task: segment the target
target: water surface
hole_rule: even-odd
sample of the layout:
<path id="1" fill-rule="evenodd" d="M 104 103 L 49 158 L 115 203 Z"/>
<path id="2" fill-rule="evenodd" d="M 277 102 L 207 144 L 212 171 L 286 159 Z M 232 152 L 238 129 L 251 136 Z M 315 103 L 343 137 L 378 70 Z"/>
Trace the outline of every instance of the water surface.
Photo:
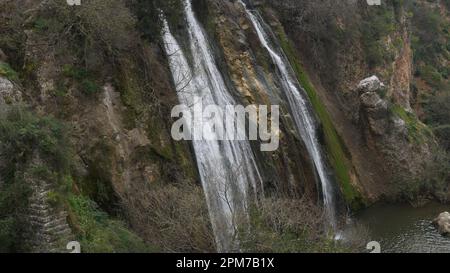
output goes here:
<path id="1" fill-rule="evenodd" d="M 450 253 L 450 238 L 441 236 L 431 222 L 442 212 L 450 210 L 450 205 L 444 205 L 432 203 L 422 208 L 414 208 L 408 205 L 376 205 L 360 213 L 356 218 L 362 223 L 369 227 L 371 235 L 371 239 L 380 242 L 383 253 Z"/>

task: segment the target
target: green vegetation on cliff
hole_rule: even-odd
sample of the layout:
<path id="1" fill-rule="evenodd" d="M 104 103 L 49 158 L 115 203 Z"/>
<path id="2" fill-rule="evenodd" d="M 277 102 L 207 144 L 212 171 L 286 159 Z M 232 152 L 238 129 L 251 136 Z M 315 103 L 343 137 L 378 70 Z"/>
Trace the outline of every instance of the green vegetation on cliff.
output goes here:
<path id="1" fill-rule="evenodd" d="M 73 232 L 82 244 L 83 252 L 113 252 L 146 251 L 151 250 L 143 241 L 127 229 L 123 222 L 111 219 L 106 213 L 102 212 L 94 202 L 87 197 L 76 193 L 77 185 L 72 182 L 71 171 L 73 160 L 72 150 L 68 137 L 67 127 L 60 121 L 48 116 L 39 116 L 24 106 L 14 106 L 0 113 L 0 149 L 2 153 L 0 160 L 0 175 L 2 179 L 0 186 L 0 252 L 30 251 L 23 240 L 24 233 L 33 231 L 27 231 L 28 200 L 31 194 L 31 181 L 35 179 L 44 180 L 51 185 L 53 189 L 47 196 L 48 202 L 53 206 L 57 206 L 70 211 L 70 222 Z"/>
<path id="2" fill-rule="evenodd" d="M 408 136 L 411 143 L 416 143 L 421 144 L 428 140 L 433 138 L 433 134 L 429 128 L 419 120 L 415 114 L 407 111 L 402 107 L 398 105 L 392 105 L 391 111 L 403 120 L 406 124 L 408 131 Z"/>
<path id="3" fill-rule="evenodd" d="M 100 86 L 96 83 L 95 78 L 95 74 L 91 71 L 86 70 L 86 69 L 66 64 L 63 67 L 62 72 L 63 76 L 71 80 L 76 83 L 81 91 L 86 95 L 94 95 L 100 91 Z"/>
<path id="4" fill-rule="evenodd" d="M 70 195 L 67 201 L 69 206 L 69 215 L 70 223 L 82 247 L 82 252 L 89 253 L 116 253 L 153 252 L 158 250 L 150 247 L 146 244 L 136 235 L 129 230 L 122 221 L 112 219 L 104 212 L 99 209 L 97 204 L 85 196 L 77 195 Z"/>
<path id="5" fill-rule="evenodd" d="M 9 64 L 5 63 L 0 61 L 0 76 L 6 77 L 8 79 L 14 81 L 16 81 L 18 78 L 17 72 L 12 69 Z"/>
<path id="6" fill-rule="evenodd" d="M 397 37 L 393 44 L 396 48 L 392 49 L 387 46 L 386 38 L 393 34 L 401 23 L 398 12 L 400 4 L 399 1 L 392 1 L 394 4 L 383 4 L 381 7 L 379 6 L 368 7 L 365 16 L 365 20 L 362 21 L 361 29 L 362 39 L 361 39 L 366 60 L 369 66 L 373 68 L 393 62 L 395 49 L 400 50 L 404 42 L 400 37 Z"/>
<path id="7" fill-rule="evenodd" d="M 22 216 L 27 214 L 28 200 L 31 194 L 31 180 L 44 177 L 52 183 L 56 184 L 59 191 L 63 192 L 67 190 L 64 186 L 64 177 L 69 166 L 70 149 L 65 145 L 67 139 L 64 126 L 58 121 L 49 117 L 39 117 L 20 105 L 4 109 L 0 114 L 0 149 L 2 153 L 0 160 L 0 176 L 2 180 L 0 184 L 0 251 L 26 251 L 28 246 L 24 245 L 23 234 L 27 228 L 26 219 Z"/>
<path id="8" fill-rule="evenodd" d="M 386 96 L 395 96 L 399 92 L 409 91 L 408 84 L 413 86 L 406 98 L 411 105 L 416 114 L 410 113 L 403 108 L 394 106 L 393 113 L 405 121 L 411 146 L 404 149 L 416 150 L 427 146 L 426 141 L 432 139 L 431 135 L 437 135 L 443 147 L 437 150 L 449 149 L 449 104 L 450 106 L 448 65 L 449 59 L 449 39 L 450 19 L 447 1 L 414 0 L 410 1 L 392 0 L 384 1 L 381 6 L 370 6 L 362 1 L 332 1 L 288 0 L 284 1 L 267 1 L 268 5 L 276 10 L 287 34 L 294 41 L 296 46 L 282 45 L 287 55 L 291 55 L 289 47 L 299 50 L 304 62 L 319 76 L 321 82 L 330 93 L 335 93 L 339 99 L 335 106 L 342 109 L 355 124 L 359 118 L 359 94 L 354 89 L 359 81 L 370 75 L 376 75 L 395 89 L 391 94 L 386 92 Z M 434 166 L 426 166 L 425 177 L 415 173 L 414 180 L 435 180 L 432 172 L 437 173 L 439 177 L 437 184 L 443 184 L 441 171 L 436 170 L 440 160 L 436 158 Z M 324 133 L 327 134 L 326 119 L 315 102 L 306 80 L 301 81 L 309 95 L 317 113 L 324 125 Z M 391 168 L 393 173 L 398 173 L 400 168 L 393 167 L 396 163 L 400 167 L 404 165 L 400 158 L 392 164 L 380 162 L 387 170 Z M 403 79 L 409 80 L 410 72 L 414 72 L 415 80 L 409 83 L 398 81 L 398 75 L 404 73 Z M 288 56 L 297 74 L 304 74 L 300 64 L 296 65 L 291 56 Z M 411 46 L 414 62 L 412 66 L 407 46 Z M 428 189 L 435 187 L 436 183 L 430 181 Z M 411 192 L 418 192 L 413 184 Z M 404 85 L 399 89 L 394 86 L 398 84 Z M 408 192 L 407 182 L 403 191 Z M 330 143 L 337 142 L 328 137 Z M 406 181 L 413 179 L 402 177 Z M 332 157 L 334 152 L 328 152 Z M 417 171 L 416 169 L 403 172 Z M 409 71 L 412 67 L 416 71 Z"/>
<path id="9" fill-rule="evenodd" d="M 414 88 L 416 109 L 420 113 L 419 117 L 428 125 L 431 127 L 445 149 L 450 151 L 450 77 L 450 70 L 449 66 L 450 58 L 450 9 L 447 3 L 445 7 L 422 1 L 413 1 L 414 4 L 410 3 L 409 7 L 413 15 L 412 22 L 412 46 L 414 50 L 415 76 Z"/>

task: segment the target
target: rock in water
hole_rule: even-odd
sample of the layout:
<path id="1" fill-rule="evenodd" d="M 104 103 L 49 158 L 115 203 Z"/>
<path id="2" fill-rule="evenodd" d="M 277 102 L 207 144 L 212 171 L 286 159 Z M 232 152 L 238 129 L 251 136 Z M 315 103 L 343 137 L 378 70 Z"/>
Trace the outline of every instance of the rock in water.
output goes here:
<path id="1" fill-rule="evenodd" d="M 440 234 L 443 235 L 450 235 L 450 213 L 448 212 L 442 212 L 433 222 L 433 224 L 437 227 Z"/>

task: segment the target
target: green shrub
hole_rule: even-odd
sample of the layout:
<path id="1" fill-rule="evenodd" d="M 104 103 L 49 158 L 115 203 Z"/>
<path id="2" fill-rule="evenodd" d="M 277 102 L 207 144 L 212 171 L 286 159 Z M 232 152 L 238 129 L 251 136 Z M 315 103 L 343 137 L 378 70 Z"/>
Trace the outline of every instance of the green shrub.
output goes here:
<path id="1" fill-rule="evenodd" d="M 53 91 L 56 96 L 59 97 L 63 97 L 67 95 L 68 93 L 68 87 L 64 79 L 60 79 L 56 81 L 55 88 Z"/>
<path id="2" fill-rule="evenodd" d="M 435 127 L 433 129 L 434 134 L 439 138 L 441 144 L 446 150 L 446 151 L 450 152 L 450 124 L 445 124 L 447 125 L 443 125 Z"/>
<path id="3" fill-rule="evenodd" d="M 48 30 L 51 23 L 50 21 L 44 18 L 37 18 L 34 23 L 34 28 L 39 31 L 43 32 Z"/>
<path id="4" fill-rule="evenodd" d="M 373 43 L 367 46 L 365 52 L 367 61 L 369 65 L 369 66 L 374 67 L 380 65 L 384 63 L 386 54 L 386 50 L 384 49 L 382 44 L 378 41 L 373 41 Z"/>
<path id="5" fill-rule="evenodd" d="M 82 252 L 89 253 L 114 253 L 143 252 L 147 252 L 156 251 L 143 242 L 139 237 L 128 230 L 123 222 L 110 219 L 107 214 L 101 211 L 98 207 L 96 203 L 85 197 L 72 195 L 68 200 L 69 207 L 71 214 L 71 224 L 76 232 L 77 238 L 80 242 Z"/>
<path id="6" fill-rule="evenodd" d="M 361 26 L 362 40 L 367 61 L 370 67 L 375 67 L 383 64 L 388 61 L 392 61 L 393 58 L 392 49 L 389 49 L 384 45 L 386 37 L 394 32 L 396 28 L 395 26 L 396 22 L 395 10 L 390 8 L 387 4 L 380 7 L 376 7 L 376 9 L 370 9 L 364 21 Z M 394 41 L 394 46 L 399 46 L 400 41 Z"/>
<path id="7" fill-rule="evenodd" d="M 13 251 L 17 243 L 18 235 L 16 231 L 17 229 L 16 221 L 13 217 L 0 215 L 0 253 L 5 253 Z"/>
<path id="8" fill-rule="evenodd" d="M 431 86 L 437 88 L 439 88 L 442 84 L 442 80 L 443 80 L 442 76 L 436 69 L 436 68 L 430 65 L 425 65 L 423 66 L 419 66 L 418 71 L 418 75 L 423 79 Z"/>
<path id="9" fill-rule="evenodd" d="M 1 174 L 4 179 L 3 183 L 0 188 L 0 252 L 10 252 L 23 251 L 27 247 L 23 245 L 21 238 L 22 232 L 25 226 L 22 221 L 21 215 L 26 212 L 26 210 L 28 203 L 28 199 L 31 193 L 31 189 L 22 178 L 17 170 L 6 168 L 1 168 Z"/>
<path id="10" fill-rule="evenodd" d="M 408 130 L 408 137 L 410 142 L 420 144 L 425 142 L 433 137 L 433 133 L 432 133 L 431 129 L 421 122 L 414 113 L 407 112 L 404 108 L 398 105 L 391 105 L 391 112 L 395 114 L 405 122 Z"/>
<path id="11" fill-rule="evenodd" d="M 414 57 L 416 62 L 437 63 L 439 56 L 445 48 L 448 39 L 447 35 L 443 32 L 443 21 L 439 10 L 431 8 L 427 5 L 412 5 L 411 9 L 413 13 L 412 23 L 412 27 L 415 38 L 412 45 L 415 53 Z"/>
<path id="12" fill-rule="evenodd" d="M 0 61 L 0 76 L 6 77 L 8 79 L 14 81 L 18 80 L 18 74 L 8 65 L 10 64 L 5 63 Z"/>
<path id="13" fill-rule="evenodd" d="M 183 6 L 183 2 L 180 0 L 138 0 L 134 1 L 133 10 L 137 17 L 137 26 L 140 32 L 143 33 L 144 37 L 149 40 L 154 42 L 160 40 L 162 24 L 160 14 L 160 10 L 164 11 L 165 16 L 171 25 L 177 25 L 181 23 L 184 17 Z M 196 1 L 197 4 L 200 1 Z"/>
<path id="14" fill-rule="evenodd" d="M 4 155 L 12 162 L 23 162 L 29 158 L 36 151 L 56 169 L 67 169 L 70 155 L 70 146 L 68 145 L 67 130 L 64 124 L 57 120 L 51 117 L 43 117 L 39 116 L 22 106 L 14 106 L 0 116 L 0 144 Z"/>
<path id="15" fill-rule="evenodd" d="M 86 79 L 89 75 L 88 71 L 85 69 L 77 67 L 68 64 L 64 64 L 62 68 L 62 72 L 65 77 L 72 78 L 77 80 L 81 80 Z"/>
<path id="16" fill-rule="evenodd" d="M 54 191 L 49 191 L 47 194 L 47 201 L 52 207 L 56 207 L 62 204 L 63 199 L 62 196 L 58 193 Z"/>
<path id="17" fill-rule="evenodd" d="M 79 86 L 82 92 L 86 95 L 93 95 L 97 93 L 100 89 L 99 85 L 95 81 L 94 73 L 85 69 L 66 64 L 63 66 L 62 71 L 63 76 L 72 80 Z"/>
<path id="18" fill-rule="evenodd" d="M 92 95 L 97 93 L 100 89 L 100 87 L 93 81 L 88 79 L 84 79 L 81 83 L 82 91 L 87 95 Z"/>
<path id="19" fill-rule="evenodd" d="M 446 92 L 444 93 L 439 93 L 432 96 L 427 103 L 424 108 L 427 117 L 426 122 L 432 127 L 434 132 L 439 139 L 445 149 L 448 151 L 450 150 L 450 129 L 449 131 L 450 123 L 450 92 Z"/>

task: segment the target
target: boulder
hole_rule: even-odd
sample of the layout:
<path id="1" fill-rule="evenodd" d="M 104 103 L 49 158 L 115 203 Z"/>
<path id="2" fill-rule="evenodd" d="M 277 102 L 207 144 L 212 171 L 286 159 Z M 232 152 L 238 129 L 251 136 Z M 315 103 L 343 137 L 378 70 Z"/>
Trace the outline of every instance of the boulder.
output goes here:
<path id="1" fill-rule="evenodd" d="M 12 82 L 5 78 L 0 76 L 0 94 L 12 92 L 12 91 L 14 88 L 14 86 Z"/>
<path id="2" fill-rule="evenodd" d="M 380 97 L 377 93 L 373 92 L 366 92 L 362 94 L 360 98 L 362 105 L 368 108 L 381 108 L 385 110 L 387 110 L 387 102 Z"/>
<path id="3" fill-rule="evenodd" d="M 361 109 L 360 117 L 363 119 L 360 121 L 368 127 L 365 128 L 369 128 L 371 133 L 378 136 L 383 135 L 389 130 L 390 125 L 388 104 L 387 101 L 382 98 L 379 93 L 385 86 L 376 76 L 372 76 L 361 81 L 357 88 L 360 94 L 360 103 Z"/>
<path id="4" fill-rule="evenodd" d="M 19 90 L 17 90 L 12 82 L 5 78 L 0 76 L 0 105 L 4 104 L 8 104 L 20 101 L 21 99 L 21 94 Z"/>
<path id="5" fill-rule="evenodd" d="M 436 227 L 441 235 L 444 235 L 449 236 L 450 234 L 450 213 L 448 212 L 442 212 L 433 222 L 434 226 Z"/>
<path id="6" fill-rule="evenodd" d="M 374 75 L 361 81 L 358 85 L 358 90 L 359 90 L 361 94 L 371 92 L 381 91 L 381 90 L 385 89 L 385 85 L 380 81 L 378 77 Z"/>

